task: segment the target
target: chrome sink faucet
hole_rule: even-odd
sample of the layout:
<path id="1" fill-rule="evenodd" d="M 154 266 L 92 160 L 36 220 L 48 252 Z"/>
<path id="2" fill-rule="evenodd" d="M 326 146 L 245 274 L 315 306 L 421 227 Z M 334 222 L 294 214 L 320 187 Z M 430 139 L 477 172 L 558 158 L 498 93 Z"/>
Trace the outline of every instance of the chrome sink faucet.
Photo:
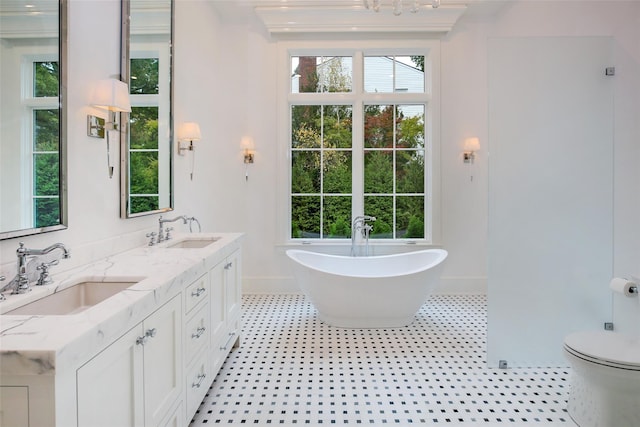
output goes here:
<path id="1" fill-rule="evenodd" d="M 178 220 L 182 220 L 185 226 L 190 219 L 183 215 L 182 216 L 178 216 L 172 219 L 163 219 L 162 215 L 159 218 L 159 229 L 157 237 L 157 244 L 170 239 L 170 232 L 173 228 L 164 228 L 164 224 L 174 222 Z"/>
<path id="2" fill-rule="evenodd" d="M 44 249 L 30 249 L 25 247 L 23 242 L 19 242 L 19 247 L 16 251 L 17 257 L 17 274 L 11 281 L 0 289 L 0 300 L 4 300 L 4 295 L 1 294 L 10 288 L 13 294 L 20 294 L 28 292 L 30 289 L 30 284 L 29 275 L 27 269 L 27 265 L 28 257 L 33 256 L 40 256 L 48 254 L 56 249 L 60 249 L 63 253 L 62 257 L 66 259 L 70 258 L 70 252 L 63 243 L 56 243 Z M 53 265 L 53 263 L 48 263 L 48 265 Z"/>
<path id="3" fill-rule="evenodd" d="M 177 221 L 182 220 L 185 225 L 189 222 L 189 228 L 190 232 L 193 232 L 192 224 L 195 222 L 198 226 L 198 232 L 201 232 L 201 227 L 199 221 L 194 217 L 189 217 L 185 215 L 181 215 L 176 217 L 172 219 L 164 219 L 161 215 L 159 218 L 159 227 L 158 232 L 151 232 L 146 234 L 146 237 L 150 238 L 148 245 L 151 246 L 158 244 L 171 239 L 171 235 L 170 232 L 174 229 L 171 227 L 166 227 L 165 229 L 165 224 Z"/>

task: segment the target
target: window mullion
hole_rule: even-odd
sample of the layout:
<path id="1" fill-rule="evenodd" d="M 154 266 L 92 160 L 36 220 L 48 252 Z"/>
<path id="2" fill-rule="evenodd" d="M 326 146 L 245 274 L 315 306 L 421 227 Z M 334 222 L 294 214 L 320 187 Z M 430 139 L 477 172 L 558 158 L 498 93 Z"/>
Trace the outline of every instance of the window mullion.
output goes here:
<path id="1" fill-rule="evenodd" d="M 362 51 L 354 53 L 353 68 L 353 91 L 354 97 L 353 104 L 352 163 L 352 219 L 359 215 L 364 215 L 364 104 L 363 100 L 364 82 L 363 57 Z"/>
<path id="2" fill-rule="evenodd" d="M 319 190 L 320 202 L 320 219 L 319 229 L 320 239 L 324 238 L 324 212 L 325 208 L 324 204 L 325 200 L 324 189 L 324 161 L 325 153 L 324 132 L 325 108 L 321 106 L 320 113 L 320 145 L 319 149 L 320 153 L 320 186 Z"/>

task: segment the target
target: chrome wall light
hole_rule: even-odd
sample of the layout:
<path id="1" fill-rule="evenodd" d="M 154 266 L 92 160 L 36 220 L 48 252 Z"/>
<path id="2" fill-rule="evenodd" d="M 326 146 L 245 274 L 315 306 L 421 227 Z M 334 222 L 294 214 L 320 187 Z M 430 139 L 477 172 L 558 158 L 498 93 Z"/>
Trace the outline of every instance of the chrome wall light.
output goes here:
<path id="1" fill-rule="evenodd" d="M 116 113 L 121 112 L 131 112 L 131 108 L 128 85 L 121 81 L 113 78 L 98 81 L 94 87 L 90 103 L 91 106 L 102 109 L 107 110 L 107 120 L 93 115 L 87 115 L 87 133 L 89 137 L 104 138 L 106 133 L 107 155 L 107 161 L 109 178 L 113 178 L 114 167 L 112 166 L 110 152 L 110 131 L 118 130 L 118 126 Z"/>
<path id="2" fill-rule="evenodd" d="M 472 137 L 465 139 L 464 143 L 463 152 L 463 163 L 474 163 L 475 156 L 475 152 L 480 150 L 479 138 L 475 137 Z"/>
<path id="3" fill-rule="evenodd" d="M 245 180 L 248 180 L 248 165 L 254 163 L 254 158 L 255 154 L 254 147 L 254 140 L 250 137 L 243 137 L 241 141 L 241 146 L 243 149 L 243 161 L 245 165 Z"/>
<path id="4" fill-rule="evenodd" d="M 186 151 L 192 152 L 191 161 L 191 166 L 190 179 L 193 180 L 195 149 L 193 142 L 201 140 L 201 131 L 198 123 L 194 122 L 184 122 L 179 125 L 177 133 L 178 145 L 178 155 L 184 156 Z"/>

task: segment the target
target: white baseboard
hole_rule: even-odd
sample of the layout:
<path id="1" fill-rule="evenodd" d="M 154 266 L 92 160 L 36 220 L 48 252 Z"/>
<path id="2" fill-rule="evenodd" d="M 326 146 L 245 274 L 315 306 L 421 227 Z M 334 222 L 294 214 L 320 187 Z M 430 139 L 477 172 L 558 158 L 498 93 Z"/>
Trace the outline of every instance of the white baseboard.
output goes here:
<path id="1" fill-rule="evenodd" d="M 301 291 L 294 277 L 289 276 L 277 277 L 257 277 L 243 277 L 243 293 L 252 294 L 277 294 L 300 293 Z M 435 290 L 434 294 L 487 294 L 487 281 L 486 277 L 456 277 L 450 276 L 441 278 L 441 282 Z"/>
<path id="2" fill-rule="evenodd" d="M 442 277 L 439 284 L 434 291 L 434 294 L 446 295 L 447 294 L 487 294 L 487 278 L 483 276 L 450 276 L 446 277 Z"/>
<path id="3" fill-rule="evenodd" d="M 300 293 L 301 291 L 296 282 L 295 278 L 291 276 L 287 277 L 248 277 L 244 276 L 242 285 L 243 287 L 243 293 L 250 294 L 281 294 Z"/>

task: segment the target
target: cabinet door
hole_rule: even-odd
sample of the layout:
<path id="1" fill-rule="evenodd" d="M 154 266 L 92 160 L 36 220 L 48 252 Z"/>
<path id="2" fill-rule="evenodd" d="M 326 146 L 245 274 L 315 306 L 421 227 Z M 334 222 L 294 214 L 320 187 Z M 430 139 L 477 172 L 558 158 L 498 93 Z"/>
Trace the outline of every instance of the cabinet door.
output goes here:
<path id="1" fill-rule="evenodd" d="M 28 387 L 24 386 L 2 386 L 0 389 L 0 426 L 9 427 L 24 427 L 29 426 L 29 412 Z"/>
<path id="2" fill-rule="evenodd" d="M 231 322 L 235 321 L 236 317 L 240 315 L 241 309 L 241 286 L 240 282 L 241 274 L 241 262 L 240 251 L 238 250 L 228 257 L 225 266 L 225 283 L 226 315 L 226 321 Z"/>
<path id="3" fill-rule="evenodd" d="M 182 427 L 186 424 L 183 423 L 184 414 L 183 413 L 183 407 L 180 403 L 177 408 L 173 411 L 167 419 L 160 427 Z"/>
<path id="4" fill-rule="evenodd" d="M 210 270 L 210 288 L 211 298 L 210 302 L 211 312 L 211 343 L 215 348 L 216 343 L 221 340 L 224 333 L 225 321 L 225 272 L 226 274 L 225 266 L 226 262 L 222 261 Z"/>
<path id="5" fill-rule="evenodd" d="M 147 338 L 144 347 L 144 362 L 145 426 L 150 427 L 158 426 L 165 417 L 182 391 L 181 371 L 182 365 L 182 355 L 181 328 L 182 322 L 181 297 L 179 294 L 143 321 L 144 334 Z"/>
<path id="6" fill-rule="evenodd" d="M 143 352 L 143 346 L 137 343 L 138 338 L 142 336 L 142 328 L 138 326 L 128 332 L 80 368 L 77 373 L 78 427 L 144 427 L 143 380 L 142 374 Z"/>

